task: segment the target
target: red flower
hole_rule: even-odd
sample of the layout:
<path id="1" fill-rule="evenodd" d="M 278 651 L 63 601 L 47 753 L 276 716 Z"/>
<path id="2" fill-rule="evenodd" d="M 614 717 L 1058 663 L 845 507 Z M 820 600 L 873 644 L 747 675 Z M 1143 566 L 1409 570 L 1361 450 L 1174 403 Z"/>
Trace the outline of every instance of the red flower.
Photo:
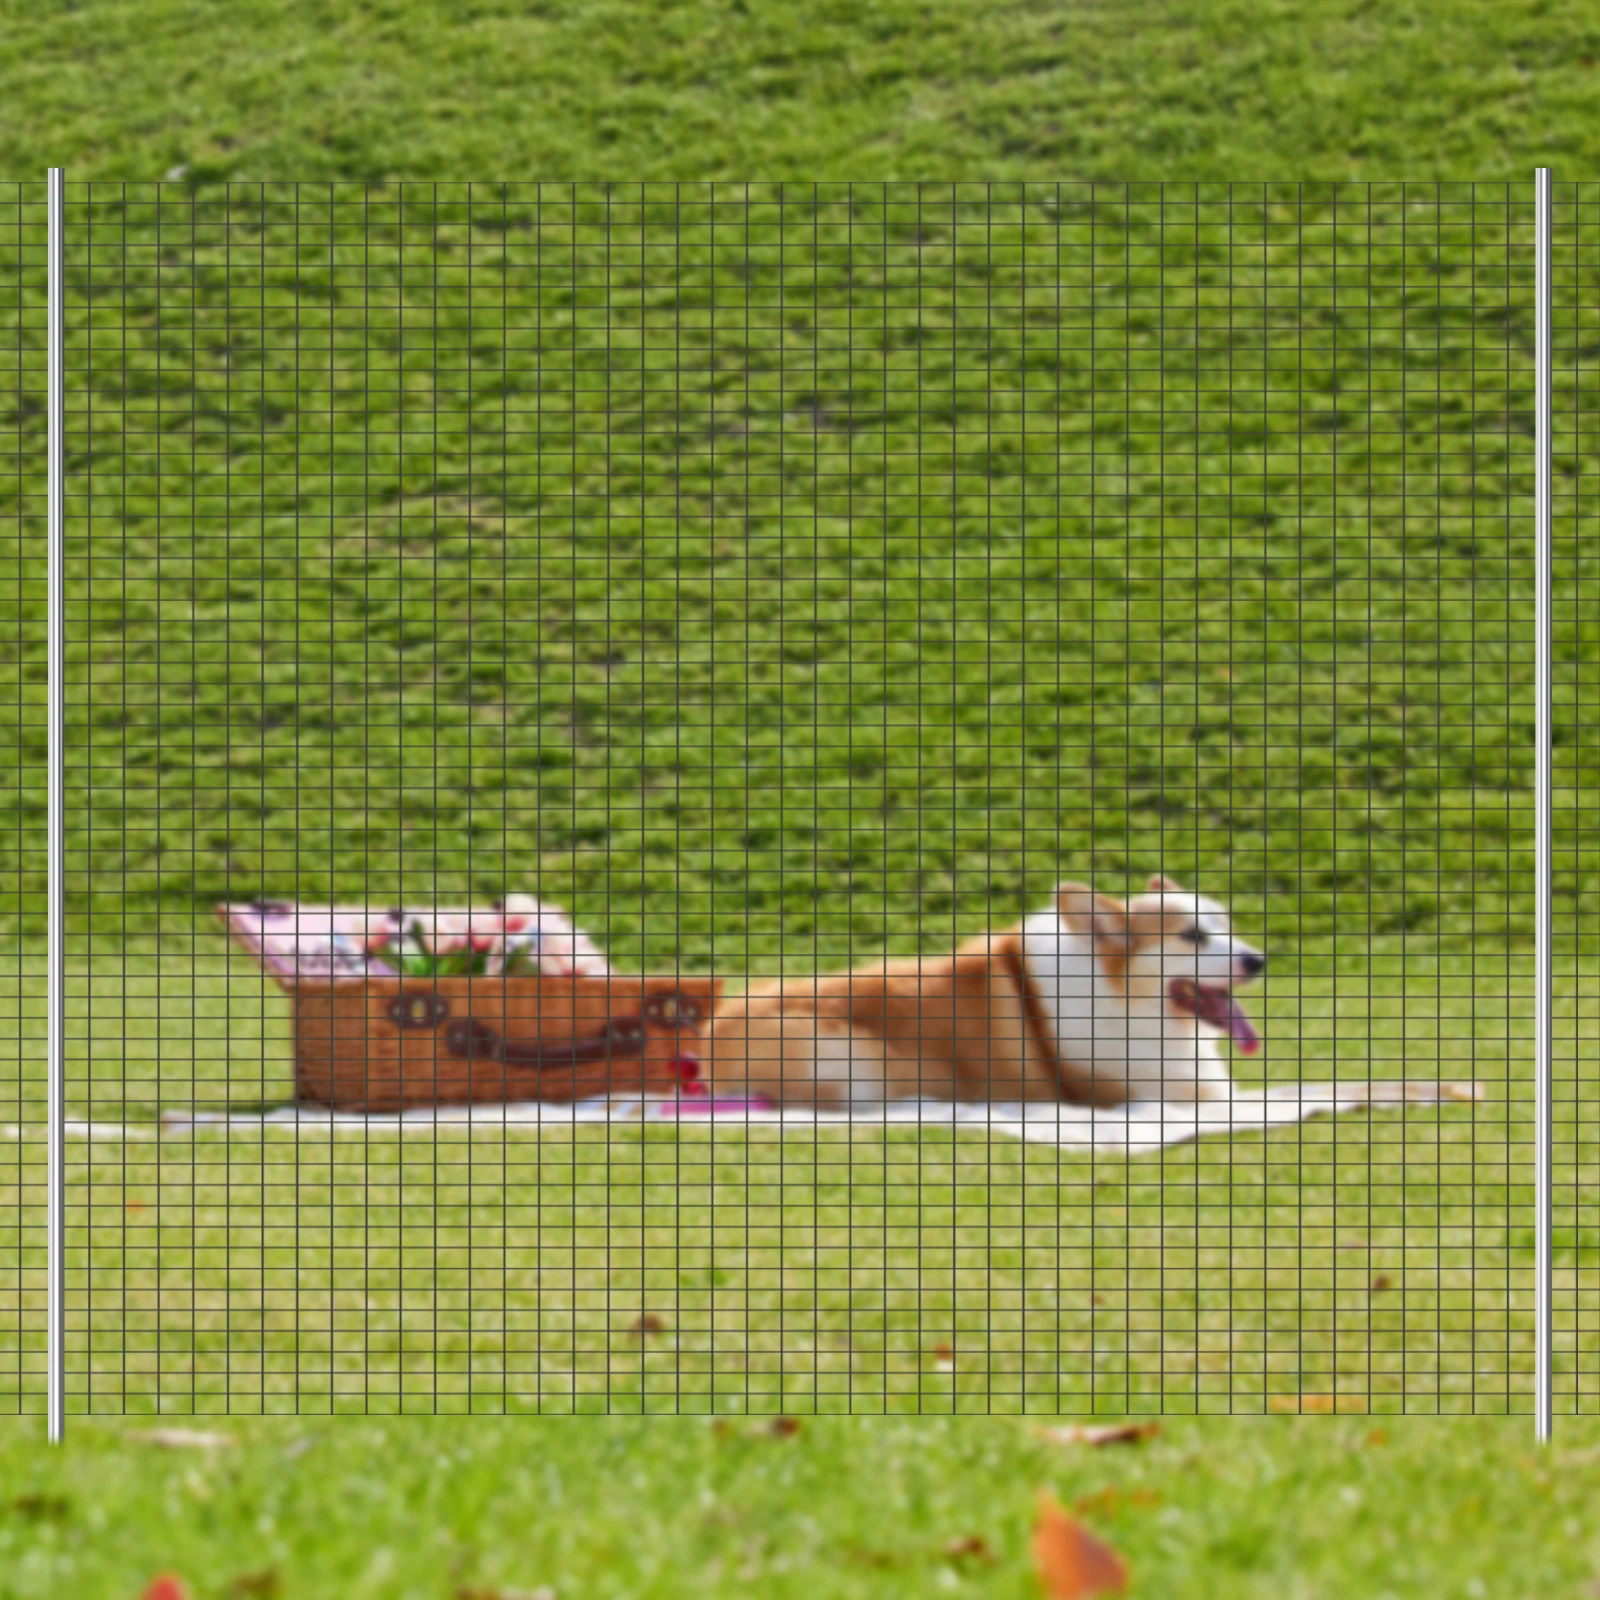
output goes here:
<path id="1" fill-rule="evenodd" d="M 696 1096 L 708 1094 L 707 1087 L 699 1080 L 700 1064 L 698 1058 L 688 1055 L 681 1055 L 675 1059 L 673 1065 L 679 1080 L 680 1092 L 687 1095 Z"/>

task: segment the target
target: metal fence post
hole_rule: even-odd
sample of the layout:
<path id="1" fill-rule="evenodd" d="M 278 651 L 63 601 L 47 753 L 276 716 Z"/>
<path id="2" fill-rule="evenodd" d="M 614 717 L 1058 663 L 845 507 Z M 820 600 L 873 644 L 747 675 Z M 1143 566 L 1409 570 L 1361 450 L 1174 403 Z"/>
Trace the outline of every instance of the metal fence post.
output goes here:
<path id="1" fill-rule="evenodd" d="M 64 334 L 64 170 L 53 167 L 48 176 L 48 840 L 48 1220 L 47 1403 L 49 1440 L 60 1442 L 64 1422 L 64 840 Z"/>
<path id="2" fill-rule="evenodd" d="M 1552 1312 L 1551 1234 L 1552 1067 L 1551 730 L 1551 584 L 1552 550 L 1551 485 L 1552 462 L 1551 171 L 1543 167 L 1536 171 L 1536 871 L 1536 1343 L 1535 1356 L 1536 1430 L 1539 1441 L 1549 1441 L 1552 1422 L 1551 1328 Z"/>

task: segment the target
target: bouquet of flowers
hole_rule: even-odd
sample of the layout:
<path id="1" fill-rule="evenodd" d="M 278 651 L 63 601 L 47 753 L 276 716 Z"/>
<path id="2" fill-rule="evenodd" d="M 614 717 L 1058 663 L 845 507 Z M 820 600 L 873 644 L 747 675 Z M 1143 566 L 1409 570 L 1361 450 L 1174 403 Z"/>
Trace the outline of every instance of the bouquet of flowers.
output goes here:
<path id="1" fill-rule="evenodd" d="M 427 924 L 415 917 L 397 931 L 385 926 L 370 934 L 365 947 L 369 958 L 376 957 L 385 966 L 404 978 L 537 975 L 541 971 L 537 933 L 511 932 L 502 927 L 456 929 Z"/>
<path id="2" fill-rule="evenodd" d="M 355 908 L 301 906 L 291 902 L 259 901 L 218 908 L 234 938 L 286 987 L 301 979 L 483 975 L 603 976 L 611 970 L 604 956 L 562 911 L 525 895 L 513 895 L 492 909 L 446 910 L 401 907 L 384 913 Z"/>

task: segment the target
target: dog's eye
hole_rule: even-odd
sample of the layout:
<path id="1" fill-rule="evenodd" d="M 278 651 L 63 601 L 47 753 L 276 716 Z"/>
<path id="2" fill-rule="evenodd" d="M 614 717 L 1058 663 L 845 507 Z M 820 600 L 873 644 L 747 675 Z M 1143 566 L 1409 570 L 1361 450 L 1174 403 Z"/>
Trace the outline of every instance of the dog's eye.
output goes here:
<path id="1" fill-rule="evenodd" d="M 1190 926 L 1182 930 L 1180 936 L 1184 941 L 1198 946 L 1204 943 L 1207 936 L 1204 930 L 1195 926 Z"/>

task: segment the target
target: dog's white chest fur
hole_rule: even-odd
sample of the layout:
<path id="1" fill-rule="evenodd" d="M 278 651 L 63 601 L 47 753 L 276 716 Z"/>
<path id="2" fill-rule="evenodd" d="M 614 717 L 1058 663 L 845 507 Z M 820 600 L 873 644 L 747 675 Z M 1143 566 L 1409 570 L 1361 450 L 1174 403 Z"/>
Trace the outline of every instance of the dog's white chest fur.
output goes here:
<path id="1" fill-rule="evenodd" d="M 1023 950 L 1033 985 L 1054 1032 L 1060 1059 L 1105 1081 L 1124 1083 L 1133 1099 L 1179 1101 L 1226 1099 L 1232 1090 L 1229 1070 L 1208 1030 L 1169 1009 L 1163 984 L 1135 981 L 1126 987 L 1107 974 L 1090 938 L 1072 930 L 1053 907 L 1030 916 L 1023 925 Z"/>

